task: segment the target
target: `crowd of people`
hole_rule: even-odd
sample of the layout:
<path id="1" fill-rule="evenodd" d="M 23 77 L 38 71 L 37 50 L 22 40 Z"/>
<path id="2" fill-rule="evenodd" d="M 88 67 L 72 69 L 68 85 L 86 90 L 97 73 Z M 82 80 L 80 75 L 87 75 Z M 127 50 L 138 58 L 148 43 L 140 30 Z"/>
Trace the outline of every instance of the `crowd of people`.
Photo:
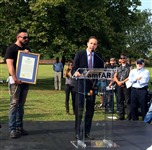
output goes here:
<path id="1" fill-rule="evenodd" d="M 142 118 L 145 122 L 150 123 L 152 116 L 151 118 L 152 104 L 150 107 L 148 112 L 148 103 L 147 99 L 148 93 L 148 84 L 150 76 L 149 70 L 145 69 L 145 63 L 143 59 L 138 59 L 136 62 L 136 67 L 133 69 L 131 65 L 128 63 L 128 59 L 125 54 L 121 54 L 117 64 L 116 59 L 112 57 L 104 63 L 103 59 L 96 51 L 98 45 L 98 41 L 95 36 L 91 36 L 88 40 L 86 49 L 76 53 L 74 59 L 70 60 L 66 63 L 66 67 L 64 69 L 65 62 L 65 58 L 62 58 L 63 63 L 59 59 L 59 57 L 56 58 L 56 62 L 53 64 L 54 76 L 54 86 L 55 90 L 61 90 L 62 76 L 65 77 L 65 83 L 64 87 L 65 93 L 65 111 L 67 115 L 70 115 L 69 103 L 70 97 L 70 93 L 72 100 L 72 111 L 75 116 L 75 139 L 81 139 L 84 132 L 85 134 L 85 138 L 92 140 L 94 139 L 90 134 L 94 112 L 96 97 L 94 86 L 95 80 L 88 79 L 87 78 L 84 85 L 84 79 L 76 80 L 83 74 L 83 70 L 78 70 L 78 68 L 86 68 L 90 69 L 94 68 L 98 68 L 114 69 L 114 78 L 106 83 L 109 88 L 114 87 L 114 91 L 116 99 L 116 110 L 118 114 L 120 120 L 138 120 L 139 115 L 138 114 L 139 108 L 141 111 Z M 17 138 L 23 135 L 27 135 L 28 133 L 23 127 L 24 106 L 29 88 L 29 84 L 23 83 L 16 76 L 16 68 L 17 54 L 19 50 L 21 50 L 26 53 L 30 53 L 30 49 L 28 45 L 28 32 L 24 29 L 20 29 L 17 33 L 16 37 L 16 41 L 14 44 L 7 48 L 5 56 L 9 74 L 9 89 L 11 94 L 10 97 L 9 122 L 9 129 L 11 138 Z M 114 113 L 114 95 L 107 93 L 104 98 L 101 94 L 101 107 L 104 107 L 108 113 Z M 84 129 L 81 128 L 82 120 L 84 114 Z"/>

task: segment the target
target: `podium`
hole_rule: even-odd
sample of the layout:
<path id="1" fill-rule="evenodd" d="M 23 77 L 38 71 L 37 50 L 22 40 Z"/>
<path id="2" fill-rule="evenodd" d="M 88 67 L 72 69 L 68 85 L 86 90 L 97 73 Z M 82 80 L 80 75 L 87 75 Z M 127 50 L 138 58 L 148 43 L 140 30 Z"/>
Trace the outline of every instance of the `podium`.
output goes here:
<path id="1" fill-rule="evenodd" d="M 83 98 L 84 102 L 83 103 L 83 108 L 79 107 L 78 108 L 78 114 L 81 113 L 81 118 L 78 118 L 78 123 L 80 120 L 80 126 L 79 130 L 80 134 L 80 138 L 74 141 L 70 141 L 70 142 L 75 148 L 79 149 L 92 148 L 115 148 L 120 146 L 113 142 L 113 117 L 114 119 L 113 112 L 115 111 L 111 111 L 111 113 L 106 113 L 108 107 L 106 107 L 106 106 L 110 106 L 108 98 L 113 97 L 112 104 L 112 108 L 114 108 L 114 101 L 113 86 L 112 88 L 108 88 L 108 82 L 112 81 L 114 75 L 115 69 L 104 69 L 94 68 L 90 69 L 86 68 L 78 68 L 76 72 L 80 72 L 80 76 L 76 78 L 75 73 L 72 77 L 74 81 L 75 79 L 76 87 L 75 91 L 78 95 L 82 96 L 78 96 L 78 105 L 82 99 L 80 101 L 79 97 Z M 103 100 L 106 105 L 104 108 L 103 112 L 100 113 L 104 113 L 104 119 L 98 121 L 103 121 L 101 122 L 103 123 L 99 123 L 97 122 L 96 124 L 101 132 L 102 134 L 93 140 L 87 140 L 85 137 L 85 133 L 87 132 L 85 127 L 86 119 L 85 121 L 86 109 L 86 103 L 87 99 L 86 97 L 96 97 L 96 95 L 104 97 L 103 98 Z"/>

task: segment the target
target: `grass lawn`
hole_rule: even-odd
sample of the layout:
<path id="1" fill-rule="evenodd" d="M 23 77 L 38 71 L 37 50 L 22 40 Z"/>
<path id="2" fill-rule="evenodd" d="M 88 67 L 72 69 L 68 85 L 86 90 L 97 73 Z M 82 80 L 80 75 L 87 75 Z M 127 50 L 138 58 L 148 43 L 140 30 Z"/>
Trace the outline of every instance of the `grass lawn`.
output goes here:
<path id="1" fill-rule="evenodd" d="M 53 82 L 54 82 L 53 76 L 54 76 L 53 72 L 52 65 L 39 65 L 39 67 L 37 79 L 37 84 L 35 85 L 30 85 L 30 88 L 25 106 L 25 120 L 38 121 L 57 121 L 70 120 L 74 120 L 74 115 L 66 115 L 65 110 L 65 103 L 64 82 L 64 78 L 62 81 L 62 90 L 60 91 L 55 91 Z M 2 83 L 0 83 L 0 118 L 1 122 L 5 122 L 8 121 L 9 96 L 8 87 L 6 82 Z M 8 73 L 7 69 L 6 64 L 0 64 L 0 80 L 2 80 L 6 81 L 7 77 L 8 77 Z M 95 111 L 94 118 L 94 120 L 101 120 L 105 118 L 105 115 L 103 111 L 99 110 Z M 70 108 L 72 114 L 72 108 L 71 99 L 70 101 Z M 98 95 L 96 101 L 99 101 L 99 97 Z M 151 72 L 152 72 L 152 68 L 148 68 Z M 151 85 L 150 88 L 151 90 Z"/>

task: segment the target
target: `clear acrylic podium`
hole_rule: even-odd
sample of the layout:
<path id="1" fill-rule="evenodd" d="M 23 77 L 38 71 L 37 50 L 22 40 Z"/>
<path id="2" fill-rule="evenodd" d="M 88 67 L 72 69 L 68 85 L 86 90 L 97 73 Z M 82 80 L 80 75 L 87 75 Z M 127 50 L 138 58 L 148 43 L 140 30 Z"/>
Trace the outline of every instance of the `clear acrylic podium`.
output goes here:
<path id="1" fill-rule="evenodd" d="M 106 84 L 112 80 L 113 80 L 113 76 L 115 71 L 114 69 L 100 69 L 94 68 L 90 69 L 86 68 L 78 68 L 76 72 L 78 71 L 81 75 L 78 77 L 73 76 L 72 78 L 78 82 L 83 82 L 83 89 L 80 88 L 82 87 L 78 87 L 78 91 L 75 92 L 81 93 L 84 97 L 84 100 L 87 94 L 88 95 L 95 95 L 102 96 L 104 103 L 105 101 L 108 106 L 109 104 L 109 97 L 113 97 L 113 101 L 114 100 L 113 87 L 110 90 L 107 85 L 109 84 Z M 85 137 L 85 121 L 86 101 L 85 99 L 84 101 L 84 106 L 83 110 L 82 119 L 80 130 L 82 137 L 83 138 L 74 141 L 70 141 L 73 146 L 78 149 L 93 148 L 101 148 L 99 149 L 106 148 L 114 148 L 119 147 L 113 140 L 113 120 L 114 116 L 113 115 L 113 111 L 110 113 L 106 113 L 107 109 L 105 106 L 103 110 L 104 111 L 100 112 L 104 114 L 104 119 L 102 118 L 101 120 L 97 121 L 96 126 L 98 126 L 99 132 L 101 132 L 101 134 L 97 137 L 93 136 L 95 137 L 95 140 L 86 140 Z M 93 89 L 94 90 L 88 91 L 90 92 L 86 91 L 86 84 L 87 80 L 90 80 L 95 83 Z M 114 106 L 114 101 L 113 103 Z"/>

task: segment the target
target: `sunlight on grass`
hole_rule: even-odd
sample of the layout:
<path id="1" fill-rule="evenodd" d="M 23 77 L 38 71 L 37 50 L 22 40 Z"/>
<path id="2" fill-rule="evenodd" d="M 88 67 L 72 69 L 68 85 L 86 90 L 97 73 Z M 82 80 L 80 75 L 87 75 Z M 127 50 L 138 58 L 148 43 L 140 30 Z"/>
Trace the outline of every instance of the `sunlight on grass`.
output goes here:
<path id="1" fill-rule="evenodd" d="M 25 104 L 25 120 L 40 121 L 59 121 L 70 120 L 74 120 L 74 115 L 73 115 L 66 115 L 65 110 L 65 100 L 64 85 L 65 81 L 63 78 L 62 83 L 62 90 L 60 91 L 55 91 L 54 88 L 54 81 L 53 77 L 54 75 L 52 67 L 52 65 L 39 65 L 39 67 L 37 79 L 37 84 L 35 85 L 30 85 L 30 89 L 28 94 L 27 101 Z M 0 120 L 3 121 L 8 121 L 9 98 L 8 88 L 6 83 L 4 82 L 4 84 L 0 83 L 0 98 L 1 102 L 0 109 Z M 6 81 L 6 80 L 8 76 L 8 72 L 6 66 L 6 64 L 0 64 L 0 80 Z M 105 119 L 105 115 L 106 116 L 102 110 L 97 110 L 96 112 L 95 110 L 94 120 L 101 120 Z M 72 108 L 71 99 L 70 101 L 70 110 L 71 114 L 72 114 Z M 150 71 L 152 77 L 152 68 L 148 68 Z M 100 101 L 98 96 L 96 101 Z M 150 84 L 150 88 L 151 90 L 151 86 Z"/>

